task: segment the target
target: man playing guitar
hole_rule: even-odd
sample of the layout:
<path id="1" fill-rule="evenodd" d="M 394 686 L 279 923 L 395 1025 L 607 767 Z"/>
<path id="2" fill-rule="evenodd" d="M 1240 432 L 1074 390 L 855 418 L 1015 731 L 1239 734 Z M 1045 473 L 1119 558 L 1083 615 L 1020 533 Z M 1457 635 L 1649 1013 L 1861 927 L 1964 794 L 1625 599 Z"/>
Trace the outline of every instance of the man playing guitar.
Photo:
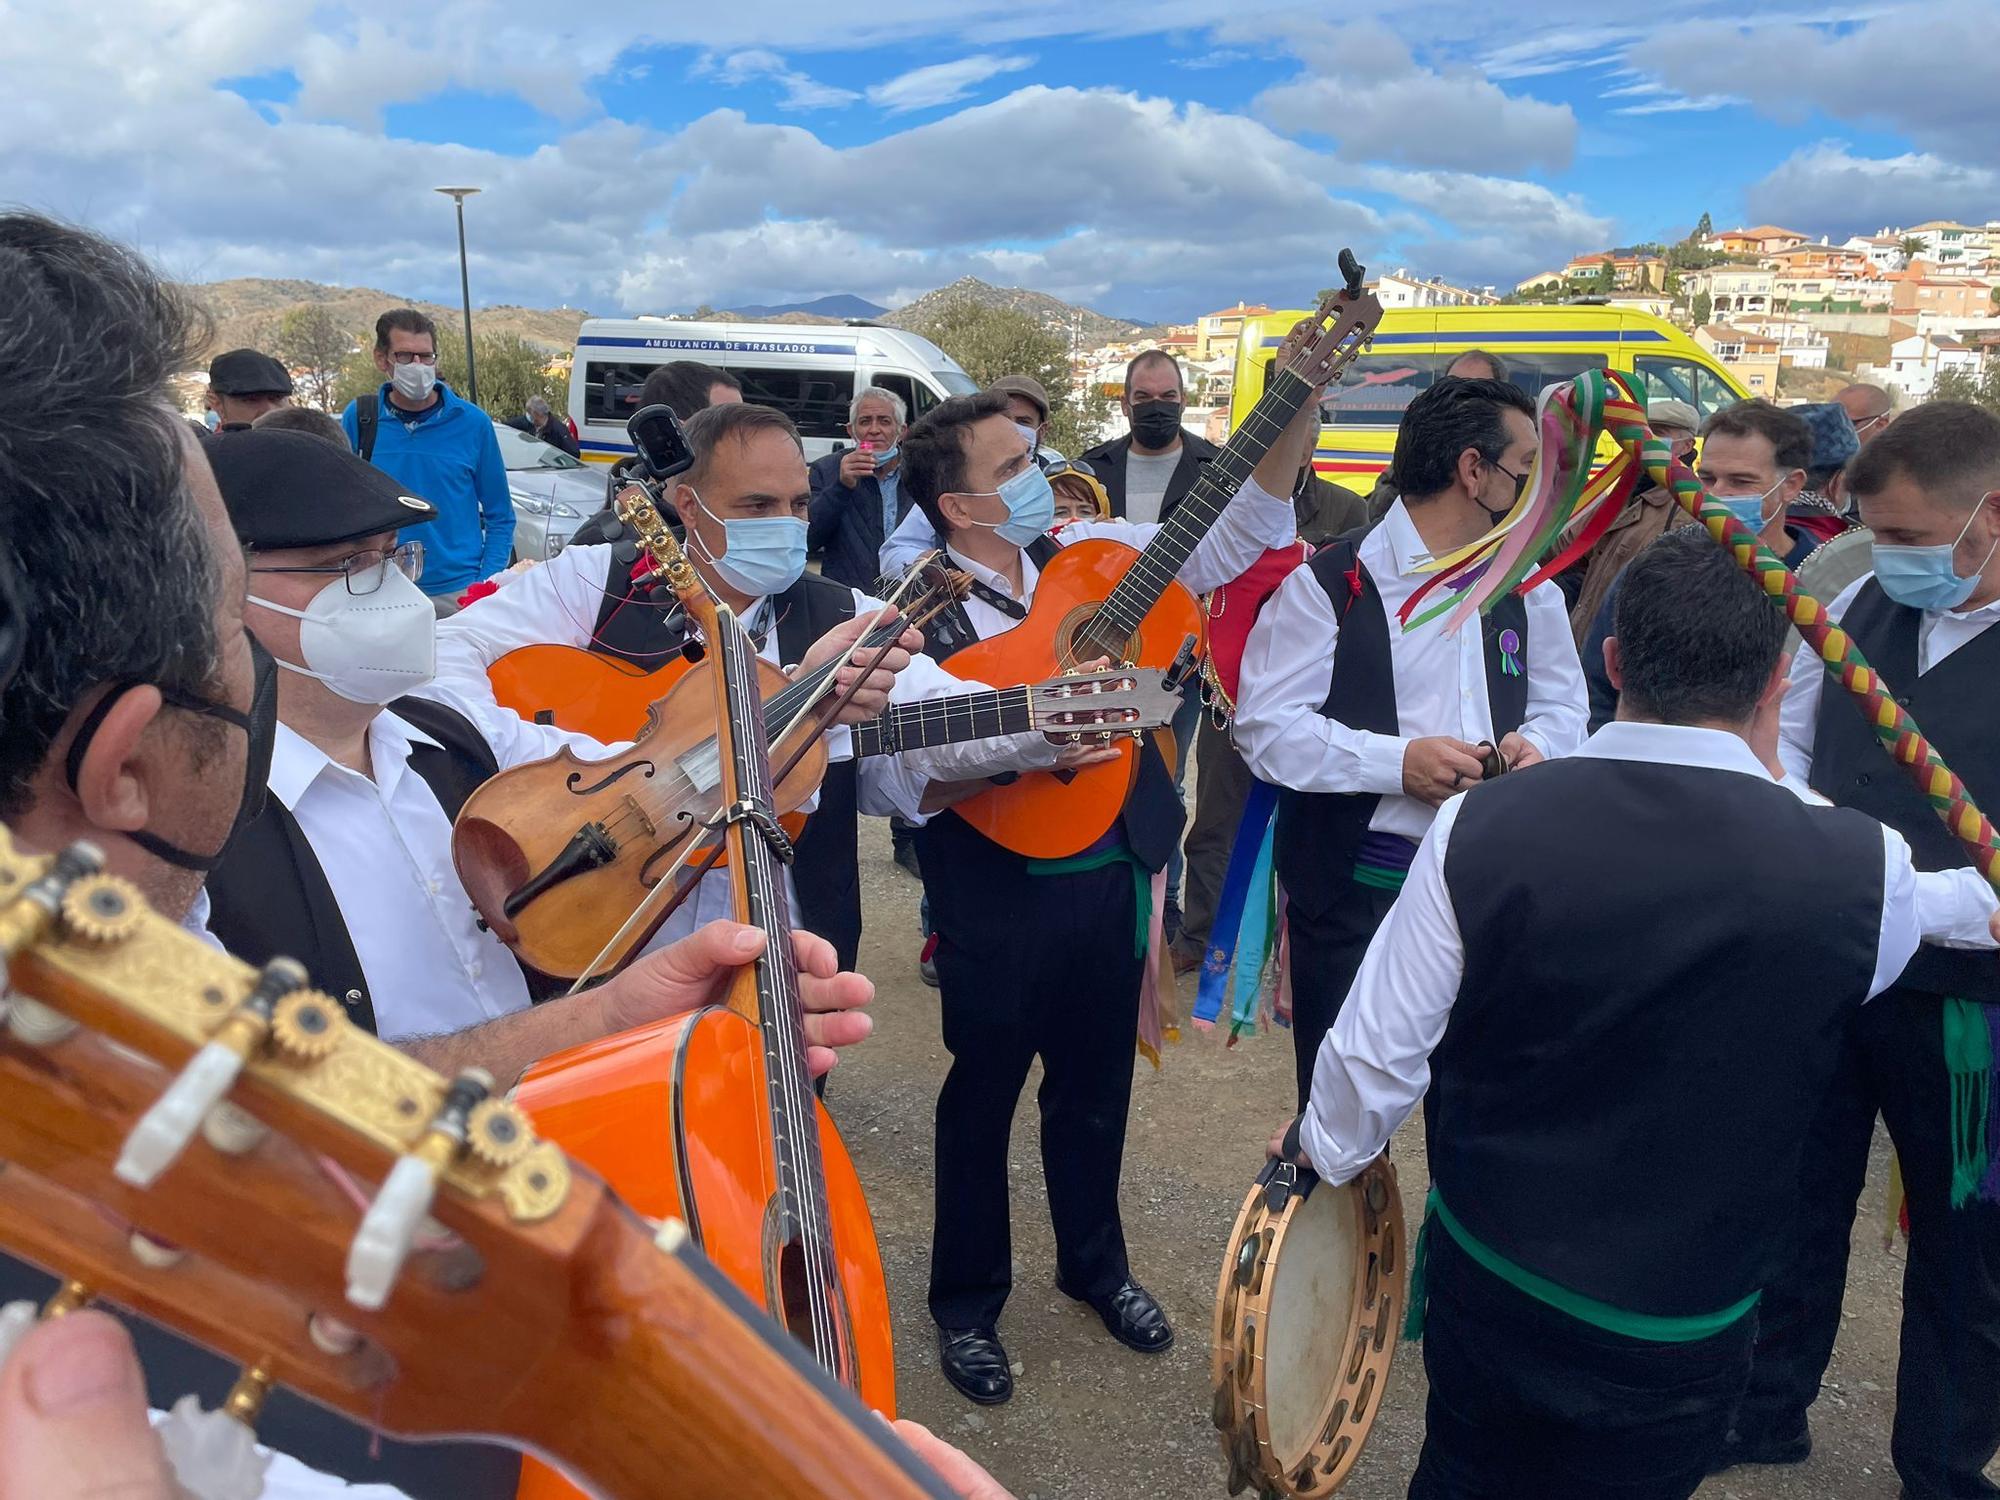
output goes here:
<path id="1" fill-rule="evenodd" d="M 990 1405 L 1012 1396 L 1010 1362 L 995 1329 L 1012 1281 L 1006 1150 L 1016 1099 L 1038 1054 L 1046 1072 L 1040 1091 L 1045 1175 L 1058 1246 L 1058 1286 L 1096 1311 L 1115 1338 L 1140 1352 L 1161 1353 L 1174 1339 L 1165 1312 L 1129 1272 L 1117 1201 L 1152 879 L 1177 840 L 1183 816 L 1164 759 L 1148 739 L 1132 795 L 1113 831 L 1074 859 L 1031 860 L 1005 849 L 947 810 L 919 832 L 920 863 L 936 931 L 944 1039 L 954 1058 L 938 1102 L 930 1307 L 939 1329 L 945 1378 L 967 1398 Z M 1103 536 L 1142 548 L 1161 527 L 1075 521 L 1058 540 L 1044 535 L 1054 512 L 1049 483 L 999 394 L 947 400 L 907 431 L 903 444 L 904 484 L 947 545 L 952 561 L 975 579 L 970 598 L 932 625 L 930 650 L 938 659 L 1013 627 L 1028 611 L 1041 569 L 1069 543 Z M 1311 405 L 1285 432 L 1188 558 L 1181 577 L 1194 590 L 1218 587 L 1295 534 L 1289 492 L 1311 434 Z"/>

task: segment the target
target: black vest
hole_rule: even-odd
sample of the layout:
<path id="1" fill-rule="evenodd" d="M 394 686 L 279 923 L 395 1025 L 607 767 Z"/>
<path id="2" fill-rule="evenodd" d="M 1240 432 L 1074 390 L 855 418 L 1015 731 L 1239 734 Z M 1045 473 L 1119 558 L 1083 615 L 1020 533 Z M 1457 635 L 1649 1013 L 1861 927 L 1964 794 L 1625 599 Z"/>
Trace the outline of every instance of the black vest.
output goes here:
<path id="1" fill-rule="evenodd" d="M 209 930 L 230 952 L 247 963 L 260 964 L 279 954 L 304 963 L 315 985 L 343 1002 L 351 1020 L 372 1033 L 377 1029 L 375 1009 L 360 959 L 322 867 L 293 814 L 273 796 L 258 818 L 245 826 L 205 884 L 211 903 Z M 470 721 L 452 709 L 422 698 L 406 697 L 389 704 L 389 710 L 445 747 L 413 746 L 408 763 L 433 792 L 447 817 L 453 819 L 476 788 L 498 771 L 491 748 Z M 531 995 L 538 1000 L 562 991 L 552 980 L 524 968 Z"/>
<path id="2" fill-rule="evenodd" d="M 243 828 L 205 884 L 211 903 L 210 932 L 239 959 L 259 964 L 281 953 L 305 964 L 315 985 L 342 1000 L 352 1021 L 373 1033 L 376 1027 L 373 1001 L 356 950 L 320 863 L 291 812 L 271 797 L 261 815 Z M 520 1458 L 506 1449 L 472 1444 L 403 1444 L 384 1439 L 376 1455 L 370 1432 L 284 1389 L 274 1390 L 257 1424 L 259 1441 L 352 1483 L 390 1484 L 421 1500 L 509 1500 L 518 1484 Z M 492 751 L 471 723 L 455 711 L 423 699 L 403 698 L 390 705 L 392 711 L 446 748 L 414 745 L 409 761 L 450 817 L 496 768 Z M 211 1409 L 220 1403 L 239 1371 L 227 1362 L 150 1324 L 131 1321 L 154 1406 L 169 1407 L 181 1394 L 196 1393 Z M 0 1273 L 0 1299 L 29 1294 L 40 1275 L 10 1261 Z"/>
<path id="3" fill-rule="evenodd" d="M 1568 1289 L 1630 1311 L 1676 1317 L 1722 1310 L 1763 1287 L 1781 1262 L 1808 1133 L 1850 1019 L 1867 995 L 1877 962 L 1884 880 L 1881 829 L 1855 812 L 1807 805 L 1784 788 L 1735 771 L 1573 757 L 1502 778 L 1465 799 L 1445 850 L 1444 877 L 1465 949 L 1464 976 L 1442 1040 L 1432 1057 L 1430 1167 L 1440 1196 L 1471 1234 L 1509 1260 Z"/>
<path id="4" fill-rule="evenodd" d="M 1388 735 L 1400 734 L 1391 647 L 1392 624 L 1379 590 L 1356 554 L 1365 533 L 1350 533 L 1316 553 L 1307 566 L 1331 603 L 1338 625 L 1330 689 L 1319 713 L 1353 729 Z M 1308 793 L 1280 788 L 1273 857 L 1291 909 L 1307 920 L 1322 919 L 1349 896 L 1355 853 L 1380 801 L 1379 793 Z M 1527 710 L 1527 612 L 1521 596 L 1509 593 L 1482 621 L 1486 683 L 1495 741 L 1519 729 Z M 1509 628 L 1518 634 L 1520 673 L 1505 672 L 1499 638 Z M 1350 575 L 1360 579 L 1361 591 L 1357 597 Z"/>
<path id="5" fill-rule="evenodd" d="M 792 872 L 799 903 L 798 924 L 832 942 L 844 971 L 855 968 L 862 925 L 858 855 L 856 763 L 852 759 L 830 764 L 820 787 L 818 803 L 797 842 Z M 660 668 L 685 641 L 682 618 L 632 589 L 630 562 L 620 562 L 614 548 L 591 649 L 650 670 Z M 780 658 L 796 664 L 822 635 L 855 615 L 853 590 L 809 572 L 774 600 Z"/>
<path id="6" fill-rule="evenodd" d="M 1178 843 L 1185 815 L 1170 769 L 1149 732 L 1141 743 L 1137 777 L 1117 825 L 1134 857 L 1150 872 L 1164 868 Z M 949 810 L 932 818 L 919 833 L 919 861 L 928 878 L 932 865 L 970 872 L 1021 867 L 1020 858 L 991 841 Z M 941 662 L 980 639 L 963 610 L 954 603 L 927 626 L 927 652 Z M 1045 534 L 1023 549 L 1039 571 L 1062 550 L 1060 544 Z"/>
<path id="7" fill-rule="evenodd" d="M 1919 676 L 1918 649 L 1922 612 L 1891 601 L 1872 578 L 1862 586 L 1840 623 L 1981 807 L 1991 812 L 2000 801 L 2000 713 L 1994 709 L 1993 688 L 2000 679 L 2000 629 L 1989 628 Z M 1969 866 L 1972 861 L 1902 766 L 1895 764 L 1869 726 L 1857 702 L 1835 682 L 1823 682 L 1809 784 L 1834 803 L 1866 813 L 1905 836 L 1918 870 L 1935 871 Z M 1899 984 L 1929 994 L 2000 1004 L 2000 963 L 1993 955 L 1925 944 L 1905 969 Z"/>

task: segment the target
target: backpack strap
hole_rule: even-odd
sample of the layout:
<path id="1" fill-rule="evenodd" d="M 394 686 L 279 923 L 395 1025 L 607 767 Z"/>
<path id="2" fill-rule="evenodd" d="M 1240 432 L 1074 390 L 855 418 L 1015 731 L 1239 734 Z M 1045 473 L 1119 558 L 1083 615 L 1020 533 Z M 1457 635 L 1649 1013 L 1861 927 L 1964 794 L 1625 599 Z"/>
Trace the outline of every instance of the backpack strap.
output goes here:
<path id="1" fill-rule="evenodd" d="M 369 391 L 359 396 L 356 401 L 357 433 L 356 452 L 365 461 L 371 461 L 379 424 L 379 392 Z"/>

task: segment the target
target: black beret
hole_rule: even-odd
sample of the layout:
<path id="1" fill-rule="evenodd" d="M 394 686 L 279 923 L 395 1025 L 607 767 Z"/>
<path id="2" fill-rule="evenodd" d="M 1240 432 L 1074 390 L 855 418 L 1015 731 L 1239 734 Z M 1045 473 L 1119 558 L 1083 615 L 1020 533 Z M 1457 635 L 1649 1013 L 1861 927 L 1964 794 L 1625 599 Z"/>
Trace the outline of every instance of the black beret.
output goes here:
<path id="1" fill-rule="evenodd" d="M 278 360 L 255 349 L 240 348 L 216 355 L 209 368 L 209 388 L 217 394 L 229 396 L 268 394 L 291 395 L 294 388 L 290 375 Z"/>
<path id="2" fill-rule="evenodd" d="M 244 545 L 263 551 L 326 545 L 395 531 L 435 519 L 438 511 L 426 501 L 411 495 L 387 473 L 321 437 L 288 429 L 256 429 L 219 432 L 204 446 L 234 527 Z"/>

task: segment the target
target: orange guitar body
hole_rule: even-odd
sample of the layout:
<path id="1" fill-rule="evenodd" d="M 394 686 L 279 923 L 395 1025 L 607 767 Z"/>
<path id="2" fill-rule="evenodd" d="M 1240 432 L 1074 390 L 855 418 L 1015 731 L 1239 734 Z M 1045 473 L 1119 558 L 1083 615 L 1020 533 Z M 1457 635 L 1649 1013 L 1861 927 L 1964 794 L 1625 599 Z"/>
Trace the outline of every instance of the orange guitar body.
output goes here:
<path id="1" fill-rule="evenodd" d="M 964 648 L 941 663 L 957 677 L 999 686 L 1038 681 L 1078 667 L 1077 637 L 1141 554 L 1137 549 L 1116 541 L 1092 538 L 1062 548 L 1041 571 L 1027 616 L 1012 629 Z M 1119 759 L 1073 772 L 1030 772 L 1011 783 L 953 805 L 951 810 L 995 842 L 1027 858 L 1060 859 L 1080 852 L 1111 829 L 1136 781 L 1139 745 L 1128 739 L 1118 741 Z M 1123 659 L 1141 667 L 1168 668 L 1188 636 L 1204 641 L 1203 615 L 1194 596 L 1177 581 L 1171 581 L 1128 643 Z M 1161 731 L 1162 750 L 1172 765 L 1171 734 Z"/>
<path id="2" fill-rule="evenodd" d="M 773 1156 L 760 1030 L 733 1010 L 711 1007 L 555 1054 L 531 1067 L 514 1094 L 541 1134 L 602 1175 L 633 1210 L 653 1218 L 680 1218 L 716 1266 L 759 1305 L 775 1310 L 781 1305 L 783 1269 L 766 1250 L 768 1218 L 778 1185 L 767 1167 Z M 888 1296 L 872 1221 L 856 1171 L 829 1114 L 819 1105 L 817 1114 L 835 1256 L 845 1294 L 842 1318 L 853 1369 L 837 1373 L 872 1409 L 895 1416 L 894 1363 Z M 524 1463 L 520 1500 L 581 1500 L 582 1493 L 553 1470 L 531 1460 Z"/>
<path id="3" fill-rule="evenodd" d="M 649 671 L 626 660 L 570 646 L 545 644 L 518 648 L 503 655 L 487 670 L 497 702 L 525 719 L 584 734 L 608 744 L 634 739 L 645 725 L 649 707 L 677 684 L 693 664 L 677 653 L 666 656 L 663 664 Z"/>

